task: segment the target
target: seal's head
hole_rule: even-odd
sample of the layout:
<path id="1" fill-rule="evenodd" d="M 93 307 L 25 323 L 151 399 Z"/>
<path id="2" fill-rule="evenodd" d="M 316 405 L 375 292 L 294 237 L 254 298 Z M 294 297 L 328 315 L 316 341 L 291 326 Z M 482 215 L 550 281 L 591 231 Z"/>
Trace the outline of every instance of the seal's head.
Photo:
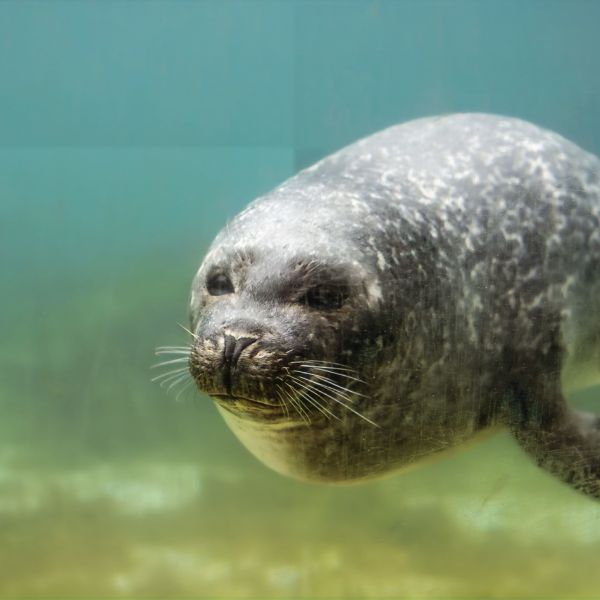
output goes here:
<path id="1" fill-rule="evenodd" d="M 387 348 L 391 348 L 388 337 L 395 328 L 381 309 L 383 286 L 376 266 L 377 253 L 369 250 L 363 234 L 369 227 L 356 227 L 357 217 L 338 207 L 334 197 L 323 203 L 323 193 L 310 195 L 308 186 L 303 184 L 301 196 L 283 187 L 251 204 L 218 235 L 194 278 L 191 296 L 191 326 L 194 337 L 188 367 L 199 389 L 212 397 L 232 430 L 257 457 L 278 471 L 304 479 L 345 480 L 366 476 L 368 469 L 353 459 L 350 439 L 360 444 L 383 430 L 377 416 L 384 408 L 374 399 L 378 392 L 373 385 Z"/>

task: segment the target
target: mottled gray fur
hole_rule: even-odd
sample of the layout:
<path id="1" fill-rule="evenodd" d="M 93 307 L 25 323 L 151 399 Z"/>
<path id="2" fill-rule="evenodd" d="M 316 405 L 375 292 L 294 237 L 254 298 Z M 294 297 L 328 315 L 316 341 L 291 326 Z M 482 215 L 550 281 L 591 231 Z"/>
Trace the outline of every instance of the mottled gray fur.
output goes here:
<path id="1" fill-rule="evenodd" d="M 600 380 L 600 161 L 559 136 L 519 120 L 480 114 L 462 114 L 417 120 L 382 131 L 329 156 L 252 203 L 217 236 L 193 283 L 191 303 L 192 326 L 195 336 L 189 367 L 200 389 L 214 396 L 230 427 L 259 458 L 277 470 L 306 480 L 342 481 L 373 477 L 453 447 L 495 427 L 507 427 L 541 466 L 588 495 L 600 497 L 600 421 L 596 416 L 572 412 L 564 401 L 564 386 Z M 220 273 L 232 286 L 216 296 L 206 288 Z M 236 347 L 235 362 L 222 358 Z"/>

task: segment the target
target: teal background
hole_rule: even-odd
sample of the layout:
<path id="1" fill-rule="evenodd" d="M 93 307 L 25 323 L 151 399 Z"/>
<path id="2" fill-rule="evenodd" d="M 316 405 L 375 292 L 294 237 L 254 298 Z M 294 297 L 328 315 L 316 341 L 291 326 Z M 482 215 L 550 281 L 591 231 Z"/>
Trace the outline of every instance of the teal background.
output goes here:
<path id="1" fill-rule="evenodd" d="M 506 435 L 500 435 L 455 456 L 381 482 L 343 488 L 298 484 L 268 471 L 247 454 L 219 418 L 209 400 L 190 391 L 176 400 L 150 381 L 154 346 L 183 343 L 190 280 L 214 234 L 246 203 L 328 152 L 388 125 L 424 115 L 470 110 L 516 115 L 557 131 L 589 150 L 600 154 L 600 3 L 591 0 L 235 1 L 1 0 L 0 15 L 0 597 L 166 597 L 534 597 L 599 597 L 600 506 L 566 488 L 536 469 Z M 573 399 L 598 411 L 597 389 Z"/>

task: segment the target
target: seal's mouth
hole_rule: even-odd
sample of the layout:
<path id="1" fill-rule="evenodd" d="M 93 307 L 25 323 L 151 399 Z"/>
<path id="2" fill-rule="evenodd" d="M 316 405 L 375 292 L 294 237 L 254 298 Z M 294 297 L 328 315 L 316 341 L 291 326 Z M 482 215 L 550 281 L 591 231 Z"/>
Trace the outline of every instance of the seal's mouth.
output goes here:
<path id="1" fill-rule="evenodd" d="M 210 393 L 209 391 L 208 395 L 217 400 L 223 402 L 236 402 L 247 403 L 251 405 L 255 405 L 258 407 L 262 407 L 270 409 L 277 408 L 271 404 L 255 399 L 233 394 L 225 393 Z"/>
<path id="2" fill-rule="evenodd" d="M 222 345 L 220 338 L 206 340 L 197 336 L 189 347 L 160 347 L 156 352 L 176 357 L 155 365 L 169 367 L 168 371 L 155 378 L 169 389 L 187 380 L 185 388 L 194 382 L 199 391 L 211 397 L 220 409 L 252 421 L 284 421 L 309 425 L 334 422 L 356 417 L 376 427 L 369 414 L 372 403 L 368 392 L 369 384 L 355 367 L 319 358 L 308 358 L 289 351 L 277 352 L 270 346 L 256 345 L 257 338 L 225 336 Z M 254 354 L 246 349 L 250 347 L 254 348 Z"/>
<path id="3" fill-rule="evenodd" d="M 287 412 L 283 409 L 282 405 L 278 405 L 245 396 L 230 394 L 220 392 L 218 393 L 209 393 L 209 396 L 214 399 L 216 403 L 219 407 L 240 417 L 262 422 L 269 421 L 290 421 L 289 411 Z"/>

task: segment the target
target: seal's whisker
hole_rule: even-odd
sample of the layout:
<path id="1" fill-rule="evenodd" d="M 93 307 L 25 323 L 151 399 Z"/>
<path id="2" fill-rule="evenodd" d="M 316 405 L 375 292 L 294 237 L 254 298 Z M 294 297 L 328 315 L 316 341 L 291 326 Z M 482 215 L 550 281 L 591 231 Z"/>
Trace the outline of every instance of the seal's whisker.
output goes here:
<path id="1" fill-rule="evenodd" d="M 341 397 L 348 402 L 352 403 L 353 399 L 344 394 L 343 392 L 329 386 L 320 382 L 301 376 L 297 377 L 293 376 L 294 381 L 298 382 L 302 381 L 308 383 L 313 388 L 317 385 L 320 393 L 323 390 L 327 390 L 332 393 Z"/>
<path id="2" fill-rule="evenodd" d="M 336 402 L 342 406 L 362 419 L 375 426 L 379 427 L 378 425 L 356 410 L 352 407 L 340 400 L 339 396 L 343 396 L 341 393 L 334 392 L 335 396 L 326 391 L 320 391 L 321 394 L 327 397 Z"/>
<path id="3" fill-rule="evenodd" d="M 281 387 L 280 389 L 279 383 L 275 382 L 275 393 L 277 396 L 279 400 L 280 405 L 285 413 L 287 419 L 291 418 L 290 417 L 290 416 L 287 404 L 284 397 L 283 398 Z"/>
<path id="4" fill-rule="evenodd" d="M 195 339 L 198 339 L 198 335 L 194 333 L 183 325 L 179 323 L 178 324 L 181 328 Z"/>
<path id="5" fill-rule="evenodd" d="M 318 400 L 318 399 L 311 395 L 309 388 L 301 385 L 296 381 L 295 383 L 301 387 L 305 388 L 306 391 L 301 393 L 297 391 L 298 396 L 305 400 L 314 407 L 320 412 L 329 420 L 330 416 L 335 416 L 322 405 Z"/>
<path id="6" fill-rule="evenodd" d="M 294 399 L 288 391 L 284 390 L 285 394 L 286 395 L 291 405 L 304 423 L 310 424 L 310 420 L 306 417 L 301 407 L 298 405 L 297 400 Z"/>
<path id="7" fill-rule="evenodd" d="M 304 384 L 296 380 L 295 379 L 295 383 L 300 387 L 304 389 L 304 396 L 308 402 L 314 406 L 323 414 L 329 419 L 331 417 L 335 418 L 336 420 L 340 420 L 340 418 L 319 402 L 320 399 L 318 395 L 319 392 Z"/>
<path id="8" fill-rule="evenodd" d="M 157 350 L 155 351 L 155 355 L 176 355 L 174 356 L 181 355 L 189 355 L 191 351 L 191 349 L 183 350 L 184 349 L 180 349 L 176 350 Z"/>
<path id="9" fill-rule="evenodd" d="M 298 405 L 302 408 L 304 413 L 304 407 L 303 400 L 307 400 L 310 404 L 314 406 L 319 410 L 321 406 L 320 403 L 315 404 L 304 394 L 299 393 L 297 389 L 291 386 L 288 382 L 284 381 L 284 382 L 292 392 L 295 399 Z M 291 374 L 289 368 L 285 367 L 284 369 L 292 381 L 296 384 L 298 384 L 298 380 Z"/>
<path id="10" fill-rule="evenodd" d="M 304 363 L 326 366 L 330 368 L 337 368 L 335 369 L 356 373 L 356 371 L 346 365 L 330 361 L 319 360 L 315 359 L 302 359 L 304 360 L 290 362 L 290 365 Z"/>
<path id="11" fill-rule="evenodd" d="M 290 402 L 290 403 L 295 410 L 300 414 L 300 412 L 290 393 L 286 390 L 280 387 L 281 392 L 285 398 L 286 396 Z M 278 377 L 279 381 L 285 385 L 287 385 L 287 383 L 280 377 Z"/>
<path id="12" fill-rule="evenodd" d="M 309 396 L 305 391 L 303 396 L 306 401 L 313 406 L 329 420 L 332 416 L 337 419 L 339 418 L 331 413 L 331 412 Z"/>
<path id="13" fill-rule="evenodd" d="M 195 381 L 191 378 L 190 379 L 184 386 L 177 394 L 175 397 L 175 401 L 178 401 L 180 397 L 185 391 L 189 389 L 190 385 Z"/>
<path id="14" fill-rule="evenodd" d="M 291 389 L 287 393 L 290 402 L 293 402 L 293 405 L 298 413 L 306 424 L 310 425 L 311 423 L 310 417 L 303 404 L 302 399 L 298 394 L 296 390 L 288 384 L 286 384 Z"/>
<path id="15" fill-rule="evenodd" d="M 166 350 L 188 350 L 192 347 L 189 345 L 183 345 L 177 346 L 169 345 L 171 346 L 164 345 L 162 346 L 155 347 L 157 351 Z"/>
<path id="16" fill-rule="evenodd" d="M 169 390 L 171 389 L 172 385 L 182 381 L 186 379 L 187 374 L 178 374 L 180 375 L 171 376 L 173 377 L 163 380 L 160 384 L 160 386 L 164 388 L 166 385 L 166 389 Z"/>
<path id="17" fill-rule="evenodd" d="M 189 359 L 186 357 L 180 357 L 182 358 L 178 358 L 165 361 L 158 363 L 155 364 L 150 367 L 152 369 L 160 367 L 171 364 L 182 363 L 187 363 Z"/>
<path id="18" fill-rule="evenodd" d="M 173 381 L 167 386 L 167 392 L 171 390 L 173 388 L 177 386 L 188 378 L 188 374 L 186 373 L 181 375 Z"/>
<path id="19" fill-rule="evenodd" d="M 173 365 L 173 366 L 177 367 L 161 374 L 157 376 L 156 375 L 154 379 L 178 372 L 181 372 L 188 369 L 188 368 L 187 364 L 182 363 Z"/>
<path id="20" fill-rule="evenodd" d="M 176 378 L 186 373 L 184 370 L 181 370 L 176 372 L 171 372 L 167 374 L 163 374 L 163 375 L 152 379 L 151 381 L 154 382 L 160 381 L 159 385 L 163 386 L 163 385 Z"/>
<path id="21" fill-rule="evenodd" d="M 288 387 L 295 396 L 294 402 L 292 395 L 288 393 L 288 397 L 300 416 L 307 424 L 311 423 L 309 415 L 306 412 L 302 405 L 301 399 L 298 396 L 296 391 L 287 381 L 283 381 L 284 385 Z"/>
<path id="22" fill-rule="evenodd" d="M 335 367 L 328 367 L 324 365 L 317 365 L 304 362 L 300 362 L 296 363 L 290 363 L 291 368 L 297 368 L 299 367 L 315 369 L 319 368 L 322 369 L 327 369 L 333 373 L 341 375 L 346 375 L 355 376 L 356 372 L 349 369 L 342 369 Z"/>
<path id="23" fill-rule="evenodd" d="M 175 375 L 182 373 L 188 370 L 187 365 L 186 367 L 182 367 L 165 372 L 152 378 L 151 379 L 152 382 Z"/>
<path id="24" fill-rule="evenodd" d="M 324 389 L 328 390 L 337 395 L 343 398 L 348 402 L 352 403 L 355 400 L 349 396 L 344 392 L 333 387 L 325 383 L 313 380 L 314 379 L 307 378 L 303 376 L 299 376 L 299 379 L 306 381 L 310 383 L 314 386 L 318 386 L 320 389 Z"/>
<path id="25" fill-rule="evenodd" d="M 286 391 L 286 394 L 291 404 L 294 408 L 297 413 L 300 417 L 302 421 L 308 425 L 310 425 L 311 421 L 303 407 L 299 403 L 299 399 L 294 399 L 290 392 Z"/>
<path id="26" fill-rule="evenodd" d="M 328 368 L 320 366 L 308 364 L 303 363 L 299 365 L 300 367 L 325 372 L 331 374 L 361 383 L 367 385 L 365 381 L 356 377 L 349 375 L 346 372 L 334 370 L 333 368 Z"/>
<path id="27" fill-rule="evenodd" d="M 366 398 L 369 396 L 366 395 L 336 383 L 329 378 L 322 375 L 317 374 L 308 372 L 309 371 L 296 370 L 295 373 L 301 373 L 317 379 L 326 383 L 333 387 L 341 390 L 345 392 Z"/>

